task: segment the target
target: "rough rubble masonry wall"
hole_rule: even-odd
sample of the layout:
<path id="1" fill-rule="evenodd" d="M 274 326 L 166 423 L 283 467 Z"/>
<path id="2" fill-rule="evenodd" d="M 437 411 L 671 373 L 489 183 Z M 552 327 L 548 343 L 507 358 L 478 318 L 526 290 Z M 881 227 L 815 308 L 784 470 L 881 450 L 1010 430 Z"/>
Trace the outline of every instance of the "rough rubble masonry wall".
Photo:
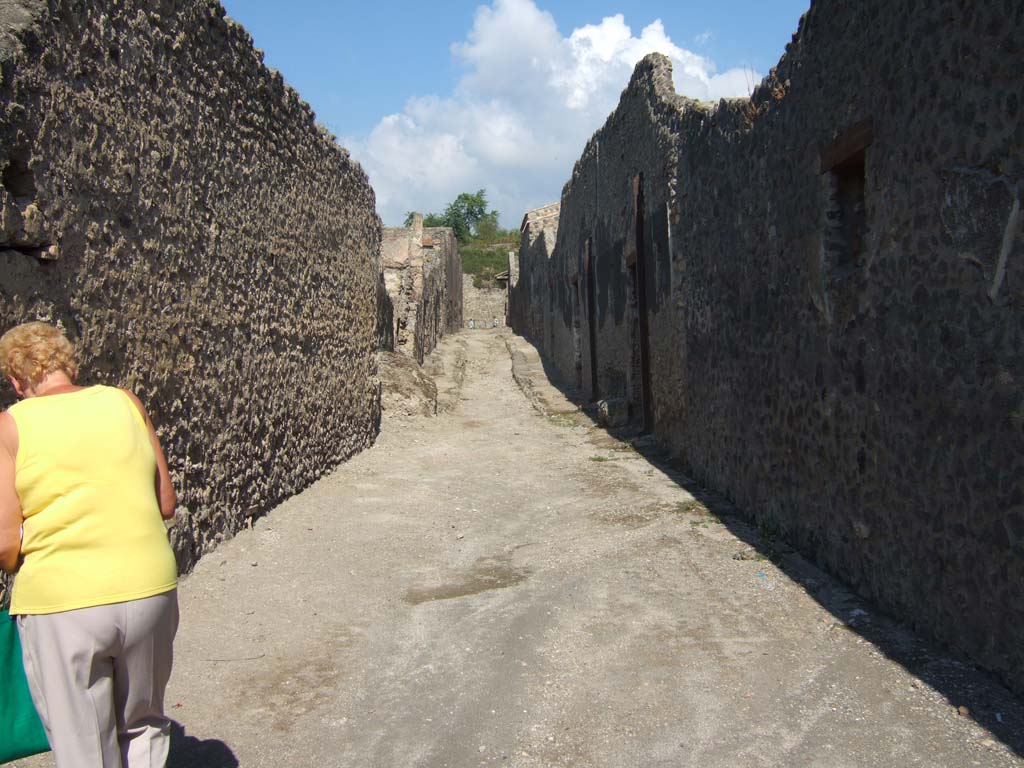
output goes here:
<path id="1" fill-rule="evenodd" d="M 37 316 L 61 322 L 80 347 L 84 381 L 124 384 L 139 393 L 160 429 L 184 510 L 170 533 L 182 567 L 189 567 L 207 548 L 372 442 L 380 413 L 375 378 L 376 286 L 380 232 L 372 189 L 360 167 L 315 124 L 313 112 L 263 62 L 249 35 L 212 0 L 112 0 L 93 2 L 19 0 L 0 7 L 0 149 L 2 225 L 0 248 L 0 329 Z"/>
<path id="2" fill-rule="evenodd" d="M 748 99 L 701 106 L 673 93 L 668 60 L 654 55 L 639 64 L 618 108 L 588 145 L 563 193 L 557 245 L 549 263 L 550 300 L 525 278 L 525 258 L 518 283 L 535 292 L 524 305 L 552 308 L 542 323 L 515 315 L 532 336 L 549 320 L 553 329 L 539 340 L 559 372 L 589 396 L 626 398 L 635 417 L 673 445 L 698 479 L 721 491 L 884 607 L 963 650 L 1024 692 L 1024 341 L 1024 238 L 1020 213 L 1024 182 L 1024 5 L 1012 1 L 978 3 L 815 0 L 779 65 Z"/>

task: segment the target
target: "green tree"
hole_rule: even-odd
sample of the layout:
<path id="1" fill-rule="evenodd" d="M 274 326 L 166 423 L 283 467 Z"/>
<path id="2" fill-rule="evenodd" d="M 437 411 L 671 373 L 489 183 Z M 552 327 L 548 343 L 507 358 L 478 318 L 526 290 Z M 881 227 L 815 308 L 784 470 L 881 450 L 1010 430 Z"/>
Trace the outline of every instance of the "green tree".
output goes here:
<path id="1" fill-rule="evenodd" d="M 460 193 L 454 201 L 447 206 L 442 217 L 445 221 L 445 225 L 451 227 L 460 243 L 468 242 L 475 231 L 476 225 L 487 213 L 486 192 L 483 188 L 474 193 Z"/>
<path id="2" fill-rule="evenodd" d="M 424 216 L 424 226 L 437 227 L 447 226 L 451 228 L 459 242 L 464 244 L 475 238 L 488 242 L 493 242 L 500 238 L 502 232 L 498 225 L 499 212 L 495 210 L 487 211 L 486 189 L 481 189 L 474 193 L 461 193 L 447 206 L 442 214 L 429 213 Z M 408 211 L 405 221 L 407 227 L 412 224 L 413 213 Z"/>
<path id="3" fill-rule="evenodd" d="M 501 237 L 502 231 L 499 227 L 498 220 L 499 215 L 497 210 L 492 210 L 484 215 L 476 222 L 475 229 L 475 238 L 480 241 L 491 243 L 497 242 Z"/>

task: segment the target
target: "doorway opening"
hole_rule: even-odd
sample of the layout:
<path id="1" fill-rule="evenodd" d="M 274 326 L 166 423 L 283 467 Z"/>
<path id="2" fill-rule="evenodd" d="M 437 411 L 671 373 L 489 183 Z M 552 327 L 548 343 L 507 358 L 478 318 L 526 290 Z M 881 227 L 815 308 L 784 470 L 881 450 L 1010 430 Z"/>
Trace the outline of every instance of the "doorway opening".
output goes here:
<path id="1" fill-rule="evenodd" d="M 635 293 L 635 302 L 637 317 L 636 359 L 640 383 L 640 403 L 643 431 L 651 431 L 654 422 L 650 358 L 650 339 L 648 309 L 648 268 L 645 244 L 645 227 L 643 181 L 643 177 L 640 173 L 634 178 L 633 187 L 634 196 L 635 250 L 633 262 L 630 266 L 630 270 Z"/>
<path id="2" fill-rule="evenodd" d="M 588 238 L 585 243 L 584 264 L 584 278 L 586 289 L 586 312 L 587 318 L 590 377 L 590 399 L 592 403 L 599 399 L 596 339 L 597 335 L 595 300 L 596 290 L 595 285 L 596 279 L 593 261 L 592 244 L 592 238 Z"/>

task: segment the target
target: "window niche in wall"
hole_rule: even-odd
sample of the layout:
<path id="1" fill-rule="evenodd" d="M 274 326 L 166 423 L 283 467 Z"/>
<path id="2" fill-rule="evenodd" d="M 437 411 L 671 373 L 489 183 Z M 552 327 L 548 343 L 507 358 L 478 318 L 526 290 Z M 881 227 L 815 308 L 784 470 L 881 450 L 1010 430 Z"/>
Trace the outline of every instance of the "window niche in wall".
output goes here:
<path id="1" fill-rule="evenodd" d="M 4 189 L 13 197 L 17 204 L 24 206 L 30 204 L 35 197 L 36 191 L 33 174 L 28 165 L 28 152 L 24 149 L 19 149 L 10 152 L 9 158 L 0 176 Z"/>
<path id="2" fill-rule="evenodd" d="M 13 250 L 45 260 L 52 260 L 58 257 L 59 252 L 56 246 L 51 244 L 46 221 L 36 200 L 37 194 L 34 176 L 29 164 L 31 152 L 25 147 L 15 147 L 9 149 L 0 174 L 0 248 Z"/>
<path id="3" fill-rule="evenodd" d="M 845 326 L 857 311 L 857 302 L 865 260 L 867 221 L 867 193 L 866 188 L 867 150 L 873 139 L 873 122 L 869 119 L 855 124 L 821 150 L 821 171 L 825 188 L 826 205 L 824 230 L 822 238 L 821 271 L 826 300 L 824 306 L 827 322 Z"/>

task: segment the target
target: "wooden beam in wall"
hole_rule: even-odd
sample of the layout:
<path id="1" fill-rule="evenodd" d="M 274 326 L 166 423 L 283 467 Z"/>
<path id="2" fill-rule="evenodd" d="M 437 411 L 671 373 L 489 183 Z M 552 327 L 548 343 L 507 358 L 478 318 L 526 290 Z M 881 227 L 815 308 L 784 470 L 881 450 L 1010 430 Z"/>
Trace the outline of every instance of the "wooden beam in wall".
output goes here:
<path id="1" fill-rule="evenodd" d="M 835 139 L 821 149 L 821 173 L 827 172 L 841 165 L 848 160 L 862 152 L 873 142 L 873 118 L 868 118 L 856 123 L 843 132 Z"/>

